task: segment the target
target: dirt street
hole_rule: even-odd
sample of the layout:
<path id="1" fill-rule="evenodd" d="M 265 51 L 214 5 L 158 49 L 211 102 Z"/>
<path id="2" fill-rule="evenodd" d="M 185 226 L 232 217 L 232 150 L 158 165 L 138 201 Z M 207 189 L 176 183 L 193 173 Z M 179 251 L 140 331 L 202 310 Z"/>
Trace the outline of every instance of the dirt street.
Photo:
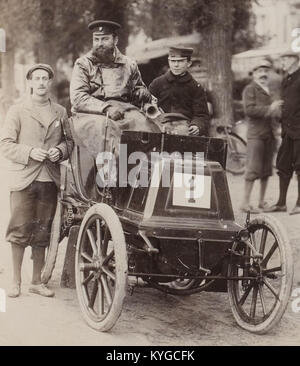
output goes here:
<path id="1" fill-rule="evenodd" d="M 155 289 L 139 288 L 134 291 L 133 296 L 127 296 L 121 317 L 110 333 L 99 333 L 89 328 L 84 322 L 80 312 L 75 290 L 59 288 L 66 241 L 60 247 L 58 260 L 50 286 L 57 294 L 52 300 L 27 293 L 31 278 L 32 266 L 29 249 L 27 250 L 23 270 L 23 280 L 22 295 L 16 299 L 6 298 L 6 312 L 0 312 L 0 345 L 113 345 L 117 346 L 126 345 L 181 345 L 186 346 L 197 345 L 300 345 L 300 312 L 296 313 L 292 311 L 292 298 L 279 326 L 267 335 L 257 336 L 240 329 L 235 322 L 230 308 L 227 294 L 211 293 L 203 293 L 185 297 L 178 297 L 162 294 Z M 5 289 L 9 286 L 11 270 L 10 248 L 3 238 L 9 215 L 9 196 L 7 188 L 5 172 L 1 168 L 0 183 L 0 288 Z M 287 230 L 293 247 L 295 266 L 295 276 L 293 289 L 300 288 L 300 215 L 290 216 L 286 213 L 276 214 Z M 237 213 L 243 191 L 243 178 L 229 175 L 228 180 L 237 222 L 243 222 L 246 216 Z M 271 179 L 266 200 L 273 203 L 277 198 L 278 181 L 276 175 Z M 288 209 L 292 208 L 296 200 L 296 179 L 293 179 L 289 190 Z M 257 204 L 257 189 L 256 185 L 252 203 Z"/>

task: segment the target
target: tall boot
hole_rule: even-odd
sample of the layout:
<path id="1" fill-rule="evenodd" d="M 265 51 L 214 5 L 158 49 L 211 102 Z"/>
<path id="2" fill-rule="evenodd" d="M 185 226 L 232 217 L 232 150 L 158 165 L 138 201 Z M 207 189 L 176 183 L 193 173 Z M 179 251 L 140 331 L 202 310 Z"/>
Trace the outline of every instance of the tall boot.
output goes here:
<path id="1" fill-rule="evenodd" d="M 277 201 L 277 206 L 285 206 L 286 204 L 286 198 L 289 185 L 290 181 L 290 177 L 282 176 L 280 174 L 279 179 L 279 190 L 280 188 L 278 203 Z"/>
<path id="2" fill-rule="evenodd" d="M 287 211 L 286 200 L 287 192 L 290 181 L 290 177 L 279 175 L 279 198 L 276 204 L 273 205 L 264 209 L 264 212 L 285 212 Z"/>
<path id="3" fill-rule="evenodd" d="M 292 215 L 299 214 L 300 212 L 300 175 L 298 174 L 297 173 L 298 185 L 298 198 L 295 206 L 290 213 L 290 215 Z"/>

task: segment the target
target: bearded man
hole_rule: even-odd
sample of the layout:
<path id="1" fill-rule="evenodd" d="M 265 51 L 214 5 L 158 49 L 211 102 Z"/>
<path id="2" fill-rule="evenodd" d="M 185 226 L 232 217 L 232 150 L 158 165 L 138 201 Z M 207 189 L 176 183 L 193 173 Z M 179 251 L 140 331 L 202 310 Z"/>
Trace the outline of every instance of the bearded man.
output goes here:
<path id="1" fill-rule="evenodd" d="M 117 31 L 121 26 L 115 22 L 103 20 L 98 20 L 89 24 L 88 28 L 93 32 L 93 47 L 90 52 L 76 60 L 71 78 L 70 93 L 72 108 L 74 129 L 80 141 L 94 157 L 105 147 L 105 124 L 107 116 L 109 119 L 110 135 L 119 135 L 121 128 L 159 132 L 159 129 L 154 127 L 139 110 L 139 106 L 151 101 L 152 97 L 142 79 L 136 62 L 121 53 L 117 47 L 118 40 Z"/>

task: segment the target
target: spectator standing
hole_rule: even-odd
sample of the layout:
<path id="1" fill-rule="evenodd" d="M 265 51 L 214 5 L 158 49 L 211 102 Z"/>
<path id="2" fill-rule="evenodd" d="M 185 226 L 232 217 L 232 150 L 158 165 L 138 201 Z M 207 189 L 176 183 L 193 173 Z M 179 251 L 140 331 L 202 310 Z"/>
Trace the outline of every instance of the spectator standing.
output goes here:
<path id="1" fill-rule="evenodd" d="M 286 199 L 288 188 L 293 172 L 296 172 L 298 180 L 298 198 L 294 207 L 290 213 L 292 215 L 300 213 L 300 102 L 300 78 L 299 55 L 290 51 L 285 53 L 281 57 L 282 68 L 286 75 L 282 82 L 281 90 L 282 102 L 281 122 L 282 128 L 282 141 L 278 153 L 276 163 L 276 167 L 278 171 L 279 179 L 279 197 L 277 203 L 265 210 L 268 212 L 282 212 L 287 211 Z"/>
<path id="2" fill-rule="evenodd" d="M 272 119 L 275 115 L 277 106 L 281 103 L 277 101 L 272 102 L 272 97 L 268 85 L 269 77 L 269 72 L 271 68 L 270 62 L 266 60 L 262 60 L 255 65 L 252 70 L 253 81 L 243 90 L 243 97 L 244 111 L 247 118 L 248 129 L 247 134 L 247 159 L 245 177 L 245 186 L 243 203 L 240 208 L 243 212 L 249 211 L 253 213 L 259 213 L 260 209 L 264 209 L 265 205 L 264 199 L 269 176 L 272 176 L 272 167 L 273 145 L 274 139 L 272 131 Z M 260 191 L 258 209 L 250 205 L 250 196 L 256 179 L 260 179 Z"/>
<path id="3" fill-rule="evenodd" d="M 6 240 L 11 243 L 13 268 L 13 281 L 11 289 L 7 295 L 11 297 L 18 297 L 21 292 L 21 272 L 24 253 L 26 246 L 32 246 L 33 271 L 32 280 L 29 292 L 48 297 L 54 296 L 54 292 L 41 283 L 41 272 L 44 265 L 45 249 L 49 244 L 51 231 L 51 225 L 54 217 L 57 201 L 57 193 L 60 186 L 60 169 L 59 162 L 67 158 L 73 147 L 73 143 L 69 131 L 68 138 L 64 139 L 63 126 L 68 131 L 67 114 L 65 108 L 51 101 L 49 97 L 50 88 L 54 73 L 51 67 L 45 64 L 37 64 L 30 68 L 26 77 L 33 94 L 26 100 L 11 107 L 7 114 L 0 142 L 0 150 L 4 157 L 10 161 L 11 180 L 10 189 L 10 196 L 11 216 L 6 235 Z"/>

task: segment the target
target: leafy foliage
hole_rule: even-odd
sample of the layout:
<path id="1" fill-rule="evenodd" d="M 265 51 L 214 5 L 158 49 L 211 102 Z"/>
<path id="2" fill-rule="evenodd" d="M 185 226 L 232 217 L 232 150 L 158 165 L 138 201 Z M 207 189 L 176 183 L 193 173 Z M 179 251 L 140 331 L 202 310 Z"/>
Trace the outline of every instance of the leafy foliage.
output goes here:
<path id="1" fill-rule="evenodd" d="M 104 0 L 92 0 L 88 1 L 76 0 L 0 0 L 0 24 L 6 31 L 8 39 L 8 45 L 19 46 L 27 50 L 33 50 L 33 45 L 38 42 L 40 47 L 43 40 L 55 40 L 51 45 L 52 51 L 57 57 L 72 54 L 74 59 L 91 44 L 90 34 L 85 29 L 89 21 L 99 18 L 108 18 L 122 23 L 124 27 L 121 37 L 121 48 L 125 49 L 129 32 L 136 33 L 141 29 L 153 39 L 157 39 L 173 35 L 180 35 L 189 33 L 195 30 L 201 31 L 210 25 L 214 20 L 213 8 L 217 0 Z M 248 32 L 248 27 L 251 16 L 251 0 L 233 0 L 233 30 L 232 39 L 235 50 L 243 50 L 255 44 L 255 37 Z"/>
<path id="2" fill-rule="evenodd" d="M 201 32 L 211 25 L 215 21 L 213 10 L 219 0 L 131 0 L 131 5 L 130 23 L 132 32 L 136 33 L 142 28 L 147 36 L 151 37 L 153 40 L 174 35 L 181 35 L 190 33 L 195 30 Z M 251 18 L 251 0 L 233 0 L 232 12 L 233 32 L 232 36 L 234 51 L 248 48 L 255 44 L 255 39 L 254 35 L 249 33 L 248 29 Z"/>

